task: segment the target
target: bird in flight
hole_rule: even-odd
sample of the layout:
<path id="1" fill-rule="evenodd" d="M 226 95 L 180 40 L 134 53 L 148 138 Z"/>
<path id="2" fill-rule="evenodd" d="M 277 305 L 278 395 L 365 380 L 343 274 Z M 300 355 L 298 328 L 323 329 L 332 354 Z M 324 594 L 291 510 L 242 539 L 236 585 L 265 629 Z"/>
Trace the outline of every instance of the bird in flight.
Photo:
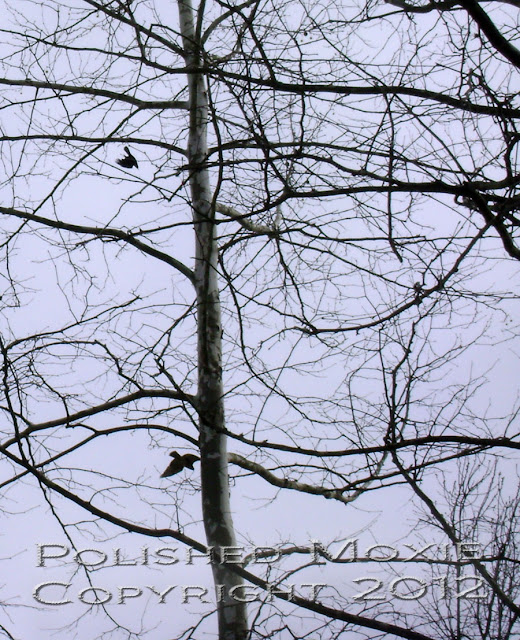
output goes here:
<path id="1" fill-rule="evenodd" d="M 132 154 L 127 146 L 125 146 L 124 149 L 127 155 L 124 157 L 116 160 L 116 162 L 119 166 L 130 169 L 134 168 L 138 168 L 138 164 L 136 158 Z"/>
<path id="2" fill-rule="evenodd" d="M 180 472 L 185 468 L 194 470 L 193 463 L 201 459 L 197 456 L 189 453 L 180 455 L 177 451 L 172 451 L 169 455 L 173 458 L 164 472 L 159 476 L 162 478 L 172 476 Z"/>

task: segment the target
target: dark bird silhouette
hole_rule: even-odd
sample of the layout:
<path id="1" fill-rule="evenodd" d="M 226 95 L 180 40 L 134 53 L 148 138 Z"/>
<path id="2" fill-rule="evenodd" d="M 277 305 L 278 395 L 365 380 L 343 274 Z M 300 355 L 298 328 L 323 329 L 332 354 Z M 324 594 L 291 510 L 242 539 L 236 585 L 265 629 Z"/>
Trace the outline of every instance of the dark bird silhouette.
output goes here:
<path id="1" fill-rule="evenodd" d="M 125 146 L 124 149 L 127 155 L 124 157 L 116 160 L 116 163 L 120 166 L 130 169 L 134 168 L 138 168 L 138 164 L 136 158 L 132 154 L 127 146 Z"/>
<path id="2" fill-rule="evenodd" d="M 172 451 L 169 455 L 173 458 L 169 465 L 160 477 L 162 478 L 172 476 L 180 472 L 185 468 L 194 470 L 193 463 L 201 459 L 197 456 L 189 453 L 181 455 L 176 451 Z"/>

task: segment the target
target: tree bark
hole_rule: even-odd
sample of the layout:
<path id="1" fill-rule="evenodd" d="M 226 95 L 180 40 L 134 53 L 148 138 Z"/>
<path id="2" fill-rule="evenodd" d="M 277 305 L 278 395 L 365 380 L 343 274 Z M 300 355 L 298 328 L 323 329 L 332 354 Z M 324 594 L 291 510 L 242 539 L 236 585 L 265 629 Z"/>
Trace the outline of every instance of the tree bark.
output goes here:
<path id="1" fill-rule="evenodd" d="M 208 546 L 217 550 L 212 566 L 217 598 L 219 640 L 243 640 L 248 632 L 246 604 L 238 600 L 243 582 L 241 578 L 232 572 L 220 560 L 220 548 L 236 545 L 229 499 L 229 484 L 223 396 L 221 335 L 222 331 L 218 271 L 218 250 L 215 221 L 215 211 L 206 161 L 207 154 L 208 98 L 203 72 L 197 72 L 201 67 L 201 57 L 194 26 L 192 0 L 178 0 L 180 24 L 188 76 L 190 119 L 188 149 L 191 202 L 195 235 L 195 283 L 197 302 L 198 376 L 198 405 L 200 436 L 202 509 Z"/>

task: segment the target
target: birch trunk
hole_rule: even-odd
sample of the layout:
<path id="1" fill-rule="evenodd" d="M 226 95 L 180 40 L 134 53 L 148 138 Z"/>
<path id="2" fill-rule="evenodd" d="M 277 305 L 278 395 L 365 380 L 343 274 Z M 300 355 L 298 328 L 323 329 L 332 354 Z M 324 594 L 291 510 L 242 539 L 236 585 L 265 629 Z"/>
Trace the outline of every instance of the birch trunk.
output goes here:
<path id="1" fill-rule="evenodd" d="M 236 544 L 229 500 L 229 486 L 226 438 L 223 432 L 225 424 L 223 400 L 221 333 L 222 329 L 218 274 L 218 248 L 216 235 L 215 214 L 208 170 L 205 165 L 207 153 L 208 100 L 204 74 L 196 72 L 202 65 L 194 25 L 194 14 L 191 0 L 178 0 L 180 24 L 188 76 L 190 114 L 188 152 L 190 171 L 190 188 L 196 246 L 195 261 L 195 282 L 197 302 L 198 360 L 198 402 L 200 438 L 202 509 L 208 546 L 218 549 Z M 219 640 L 244 640 L 248 631 L 246 604 L 237 600 L 241 595 L 242 579 L 217 560 L 212 565 L 217 597 Z"/>

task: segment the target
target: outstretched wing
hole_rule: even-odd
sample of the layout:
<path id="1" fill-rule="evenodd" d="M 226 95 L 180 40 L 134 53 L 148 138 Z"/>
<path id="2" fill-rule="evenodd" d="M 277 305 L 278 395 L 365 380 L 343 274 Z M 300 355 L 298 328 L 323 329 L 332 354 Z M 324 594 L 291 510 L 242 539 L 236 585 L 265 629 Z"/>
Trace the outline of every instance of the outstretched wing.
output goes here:
<path id="1" fill-rule="evenodd" d="M 170 463 L 166 469 L 161 475 L 162 478 L 172 476 L 180 472 L 184 468 L 184 464 L 182 459 L 173 459 Z"/>

